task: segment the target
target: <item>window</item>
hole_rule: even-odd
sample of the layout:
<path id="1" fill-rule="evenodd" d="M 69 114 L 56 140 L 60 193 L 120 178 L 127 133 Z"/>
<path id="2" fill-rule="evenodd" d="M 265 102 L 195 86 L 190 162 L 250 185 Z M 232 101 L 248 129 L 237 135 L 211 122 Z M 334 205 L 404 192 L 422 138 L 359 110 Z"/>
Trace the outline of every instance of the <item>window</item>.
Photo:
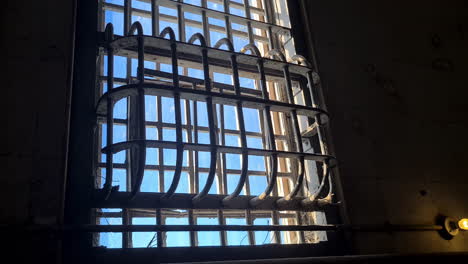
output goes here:
<path id="1" fill-rule="evenodd" d="M 318 227 L 334 216 L 333 186 L 330 172 L 334 159 L 328 152 L 320 130 L 328 118 L 316 96 L 313 71 L 304 58 L 295 54 L 294 41 L 291 34 L 287 3 L 283 0 L 156 0 L 98 0 L 98 30 L 100 34 L 96 81 L 96 103 L 97 122 L 95 137 L 94 184 L 90 201 L 94 225 L 93 246 L 111 248 L 153 248 L 164 249 L 189 247 L 202 249 L 206 247 L 232 248 L 242 246 L 251 248 L 296 245 L 308 249 L 329 240 L 325 230 Z"/>

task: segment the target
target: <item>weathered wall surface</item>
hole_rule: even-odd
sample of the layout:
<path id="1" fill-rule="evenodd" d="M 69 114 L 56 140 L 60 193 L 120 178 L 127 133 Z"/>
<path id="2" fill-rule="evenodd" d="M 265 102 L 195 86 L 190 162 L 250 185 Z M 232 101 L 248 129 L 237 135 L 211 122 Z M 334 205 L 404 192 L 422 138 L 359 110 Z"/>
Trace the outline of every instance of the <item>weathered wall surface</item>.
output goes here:
<path id="1" fill-rule="evenodd" d="M 467 192 L 468 188 L 468 151 L 468 130 L 467 89 L 466 78 L 468 74 L 468 9 L 465 1 L 317 1 L 307 1 L 307 12 L 310 20 L 328 107 L 332 117 L 331 127 L 337 156 L 341 162 L 340 169 L 351 222 L 357 224 L 382 224 L 386 222 L 397 224 L 433 224 L 436 216 L 442 214 L 457 217 L 468 216 Z M 360 233 L 355 235 L 355 245 L 358 253 L 449 251 L 468 250 L 468 236 L 466 232 L 449 241 L 443 240 L 436 232 L 413 232 L 392 234 Z"/>

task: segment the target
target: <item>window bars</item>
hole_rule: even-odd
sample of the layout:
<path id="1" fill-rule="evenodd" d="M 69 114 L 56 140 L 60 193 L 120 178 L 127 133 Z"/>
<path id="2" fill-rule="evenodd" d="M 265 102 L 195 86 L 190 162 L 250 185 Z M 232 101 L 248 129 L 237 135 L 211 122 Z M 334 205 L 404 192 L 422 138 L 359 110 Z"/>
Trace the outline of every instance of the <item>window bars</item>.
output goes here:
<path id="1" fill-rule="evenodd" d="M 207 8 L 208 1 L 202 0 L 201 7 L 177 1 L 164 0 L 150 1 L 150 11 L 131 8 L 130 1 L 126 0 L 123 6 L 101 2 L 101 6 L 115 10 L 123 10 L 124 32 L 121 36 L 114 35 L 114 25 L 109 22 L 105 27 L 101 47 L 106 57 L 102 71 L 108 70 L 99 85 L 102 95 L 97 102 L 96 111 L 104 145 L 101 151 L 105 156 L 105 162 L 98 162 L 97 188 L 93 200 L 97 220 L 117 217 L 123 221 L 95 227 L 97 232 L 122 232 L 122 247 L 132 247 L 131 232 L 156 232 L 146 246 L 171 246 L 168 232 L 189 232 L 188 246 L 200 245 L 200 232 L 217 231 L 220 236 L 219 245 L 228 245 L 233 241 L 231 231 L 245 231 L 248 245 L 262 244 L 257 236 L 259 231 L 268 231 L 263 242 L 280 243 L 291 242 L 293 237 L 300 243 L 317 242 L 307 237 L 307 231 L 334 230 L 334 225 L 318 225 L 309 212 L 323 211 L 338 204 L 333 201 L 333 186 L 331 169 L 335 165 L 333 156 L 328 154 L 322 130 L 328 119 L 327 112 L 322 109 L 316 95 L 313 69 L 303 56 L 295 55 L 288 59 L 280 49 L 287 50 L 280 36 L 290 29 L 276 25 L 270 1 L 265 1 L 263 10 L 257 1 L 246 1 L 242 4 L 232 1 L 222 0 L 224 13 Z M 211 45 L 209 18 L 222 18 L 225 22 L 225 36 Z M 203 34 L 198 32 L 186 39 L 185 24 L 199 24 L 184 17 L 187 11 L 200 13 Z M 244 34 L 231 28 L 234 22 L 247 25 L 248 44 L 236 51 L 232 36 Z M 165 27 L 159 32 L 158 16 L 172 21 L 171 12 L 160 13 L 159 6 L 176 8 L 177 34 L 172 27 Z M 151 16 L 151 35 L 144 35 L 141 22 L 129 23 L 132 12 Z M 150 170 L 158 172 L 158 191 L 141 191 L 146 174 Z M 262 175 L 267 178 L 263 190 L 254 194 L 248 186 L 251 175 Z M 147 120 L 147 96 L 155 96 L 157 108 L 157 120 Z M 247 131 L 246 111 L 257 113 L 260 131 Z M 125 185 L 124 192 L 119 191 L 119 186 L 113 186 L 115 169 L 126 169 L 121 185 Z M 124 59 L 126 78 L 115 77 L 116 56 Z M 125 140 L 115 142 L 115 125 L 126 125 Z M 116 117 L 115 105 L 122 100 L 126 101 L 126 118 Z M 139 217 L 153 217 L 156 224 L 132 225 L 133 220 Z M 234 110 L 235 129 L 225 122 L 228 106 Z M 245 17 L 230 14 L 230 5 L 245 8 Z M 260 157 L 265 169 L 251 169 L 252 157 Z M 229 74 L 232 78 L 232 84 L 216 80 L 215 73 Z M 241 78 L 254 80 L 254 87 L 241 87 Z M 209 153 L 208 166 L 200 166 L 201 153 Z M 240 168 L 228 167 L 234 156 L 239 158 Z M 166 150 L 171 150 L 175 158 L 173 164 L 166 165 L 165 157 L 172 155 Z M 156 127 L 157 139 L 148 135 L 148 127 Z M 315 140 L 320 149 L 318 154 L 308 147 Z M 216 224 L 202 225 L 198 220 L 215 219 Z M 185 226 L 176 221 L 171 225 L 170 219 L 178 218 L 186 219 Z M 249 139 L 263 140 L 255 147 L 249 146 Z M 234 134 L 237 144 L 228 144 L 226 138 Z M 254 42 L 268 39 L 268 45 L 257 47 Z M 137 64 L 135 77 L 130 77 L 135 59 Z M 206 125 L 202 124 L 199 113 L 206 113 Z M 161 105 L 170 101 L 173 113 Z M 178 191 L 181 185 L 188 185 L 186 193 Z M 189 75 L 188 69 L 195 69 L 202 73 Z M 125 153 L 123 160 L 114 161 L 120 153 Z M 173 140 L 168 140 L 165 131 L 171 131 Z M 239 176 L 234 185 L 230 180 L 234 174 Z M 254 27 L 264 32 L 259 35 L 254 34 Z M 202 141 L 201 134 L 208 134 L 208 139 Z M 148 155 L 150 149 L 157 150 L 155 155 Z M 170 70 L 162 70 L 163 65 L 170 65 Z M 146 62 L 155 61 L 156 69 Z M 212 190 L 215 183 L 218 187 L 215 195 Z M 156 164 L 148 164 L 151 159 L 157 160 Z M 232 219 L 244 219 L 242 224 Z M 206 174 L 204 184 L 200 176 Z M 249 6 L 252 2 L 257 3 L 257 7 Z M 264 15 L 268 23 L 259 18 Z M 304 104 L 308 99 L 312 106 Z M 244 239 L 235 242 L 242 245 Z M 123 85 L 116 87 L 116 81 Z M 168 171 L 173 173 L 166 177 Z"/>

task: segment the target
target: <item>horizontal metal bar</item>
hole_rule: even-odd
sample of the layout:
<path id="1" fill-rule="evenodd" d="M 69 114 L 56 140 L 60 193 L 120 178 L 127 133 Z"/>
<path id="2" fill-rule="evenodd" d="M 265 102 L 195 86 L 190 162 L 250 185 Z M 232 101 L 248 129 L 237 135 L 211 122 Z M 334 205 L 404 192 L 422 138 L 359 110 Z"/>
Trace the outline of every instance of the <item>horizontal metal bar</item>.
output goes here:
<path id="1" fill-rule="evenodd" d="M 137 146 L 144 145 L 148 148 L 161 148 L 176 149 L 178 144 L 177 142 L 156 140 L 133 140 L 113 144 L 102 149 L 102 153 L 116 153 Z M 313 160 L 323 162 L 334 158 L 333 156 L 313 153 L 303 153 L 273 150 L 263 149 L 245 148 L 248 154 L 248 155 L 259 156 L 268 156 L 274 154 L 281 158 L 294 158 L 303 157 L 307 160 Z M 180 143 L 184 146 L 184 150 L 201 151 L 209 152 L 212 146 L 208 144 L 184 143 Z M 217 145 L 218 151 L 222 153 L 241 154 L 244 149 L 240 147 L 223 146 Z"/>
<path id="2" fill-rule="evenodd" d="M 145 165 L 145 170 L 164 170 L 171 171 L 175 170 L 175 166 L 165 165 Z M 260 176 L 265 176 L 266 172 L 264 171 L 248 170 L 248 175 L 253 177 Z M 293 176 L 292 172 L 278 172 L 278 177 L 292 178 Z M 113 168 L 116 169 L 125 169 L 129 167 L 125 164 L 121 163 L 113 163 Z M 226 173 L 229 174 L 240 174 L 242 170 L 230 169 L 226 169 Z M 198 169 L 200 173 L 206 173 L 210 170 L 207 168 L 199 167 Z M 104 168 L 106 167 L 106 163 L 102 162 L 100 162 L 99 164 L 98 162 L 98 167 Z M 184 171 L 188 171 L 192 168 L 188 167 L 184 167 L 183 165 L 182 170 Z"/>
<path id="3" fill-rule="evenodd" d="M 234 209 L 273 210 L 308 211 L 322 211 L 326 212 L 331 210 L 334 211 L 339 204 L 321 203 L 319 199 L 315 204 L 307 207 L 302 206 L 301 201 L 305 197 L 294 197 L 286 207 L 279 208 L 276 201 L 283 197 L 276 197 L 270 196 L 266 197 L 264 202 L 253 208 L 249 203 L 250 200 L 256 196 L 238 196 L 227 206 L 223 206 L 222 201 L 228 195 L 216 195 L 208 194 L 203 200 L 195 204 L 191 201 L 196 194 L 191 194 L 175 193 L 171 199 L 160 199 L 165 193 L 139 193 L 130 201 L 130 193 L 126 192 L 113 192 L 107 200 L 103 200 L 104 190 L 94 190 L 92 200 L 90 204 L 92 208 L 161 208 L 184 209 Z"/>
<path id="4" fill-rule="evenodd" d="M 264 61 L 264 69 L 266 77 L 273 76 L 277 77 L 277 81 L 282 81 L 284 76 L 282 70 L 284 66 L 289 66 L 292 80 L 298 80 L 306 77 L 308 72 L 313 71 L 309 67 L 268 58 L 262 58 Z M 199 45 L 176 41 L 177 47 L 179 53 L 178 57 L 180 66 L 201 69 L 201 50 L 204 48 Z M 160 61 L 157 57 L 170 57 L 169 49 L 170 45 L 170 41 L 160 37 L 144 36 L 145 46 L 145 59 L 151 59 L 151 55 L 156 55 L 156 59 Z M 239 70 L 240 77 L 258 76 L 258 71 L 257 66 L 258 56 L 235 52 Z M 210 62 L 210 67 L 213 71 L 217 72 L 222 69 L 231 69 L 231 65 L 229 59 L 232 52 L 225 50 L 213 48 L 207 48 Z M 109 44 L 114 49 L 115 55 L 136 57 L 136 51 L 137 39 L 133 36 L 127 36 L 119 39 L 116 35 L 116 39 Z M 191 64 L 184 64 L 183 61 L 192 62 Z M 170 64 L 170 60 L 168 60 L 162 63 Z M 251 75 L 246 75 L 247 71 Z"/>
<path id="5" fill-rule="evenodd" d="M 314 117 L 318 114 L 328 115 L 328 113 L 321 109 L 302 105 L 295 105 L 283 102 L 275 101 L 253 97 L 245 96 L 237 96 L 233 94 L 225 94 L 185 88 L 180 88 L 180 95 L 181 99 L 184 99 L 200 101 L 206 101 L 207 96 L 213 98 L 213 103 L 227 105 L 237 105 L 237 102 L 241 101 L 243 107 L 252 108 L 262 110 L 266 107 L 270 107 L 270 111 L 281 112 L 289 112 L 296 109 L 298 115 L 310 117 Z M 99 100 L 97 104 L 96 111 L 97 115 L 106 115 L 107 111 L 107 102 L 108 98 L 117 101 L 125 97 L 137 95 L 137 89 L 141 86 L 144 90 L 146 95 L 155 95 L 169 97 L 173 96 L 173 85 L 167 85 L 144 83 L 142 84 L 134 84 L 124 85 L 106 92 Z"/>
<path id="6" fill-rule="evenodd" d="M 341 227 L 332 225 L 310 225 L 306 226 L 294 225 L 81 225 L 83 226 L 71 227 L 65 227 L 65 231 L 73 231 L 96 232 L 158 232 L 195 231 L 337 231 Z"/>
<path id="7" fill-rule="evenodd" d="M 155 70 L 145 68 L 144 70 L 144 74 L 148 76 L 154 76 L 161 77 L 169 79 L 172 79 L 172 73 L 171 73 Z M 198 85 L 204 85 L 204 79 L 197 78 L 181 75 L 179 75 L 179 81 L 182 82 L 186 82 Z M 229 91 L 234 93 L 234 86 L 228 84 L 216 82 L 212 82 L 212 88 L 215 88 L 220 89 L 224 91 Z M 241 93 L 244 94 L 252 95 L 257 96 L 261 96 L 261 91 L 254 89 L 250 88 L 240 87 Z M 214 90 L 216 89 L 211 89 Z"/>
<path id="8" fill-rule="evenodd" d="M 136 209 L 126 209 L 131 213 L 132 217 L 156 217 L 156 209 L 142 209 L 138 208 Z M 214 209 L 212 210 L 206 209 L 204 210 L 194 210 L 193 215 L 196 219 L 198 217 L 205 218 L 218 218 L 218 210 Z M 188 211 L 183 212 L 179 211 L 165 209 L 161 209 L 162 215 L 168 217 L 178 217 L 183 218 L 188 217 Z M 227 218 L 245 218 L 245 210 L 223 210 L 223 216 Z M 259 210 L 252 210 L 251 213 L 253 219 L 260 218 L 271 218 L 271 211 Z M 109 218 L 117 218 L 122 217 L 123 213 L 121 212 L 96 212 L 96 217 Z M 280 213 L 277 215 L 281 218 L 293 218 L 297 215 L 294 211 L 293 213 Z"/>

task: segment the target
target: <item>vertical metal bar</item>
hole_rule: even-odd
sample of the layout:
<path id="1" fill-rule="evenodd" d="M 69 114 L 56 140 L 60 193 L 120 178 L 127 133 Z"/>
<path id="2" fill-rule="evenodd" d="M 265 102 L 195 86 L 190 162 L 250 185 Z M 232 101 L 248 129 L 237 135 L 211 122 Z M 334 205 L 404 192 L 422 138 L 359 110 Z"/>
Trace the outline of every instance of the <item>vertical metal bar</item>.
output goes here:
<path id="1" fill-rule="evenodd" d="M 296 220 L 298 225 L 303 225 L 302 216 L 300 211 L 296 211 Z M 304 231 L 299 231 L 299 243 L 303 244 L 304 243 L 306 242 L 305 238 L 305 234 Z"/>
<path id="2" fill-rule="evenodd" d="M 184 15 L 183 8 L 181 4 L 178 4 L 177 6 L 178 22 L 179 40 L 179 41 L 184 42 L 186 41 L 185 30 L 185 20 Z M 182 0 L 179 0 L 177 1 L 182 3 Z"/>
<path id="3" fill-rule="evenodd" d="M 159 167 L 158 178 L 159 185 L 158 186 L 158 192 L 163 193 L 165 189 L 164 174 L 164 149 L 162 148 L 158 148 L 158 156 L 159 160 L 158 163 Z M 158 140 L 162 141 L 163 139 L 162 115 L 162 101 L 161 96 L 157 96 L 157 120 Z"/>
<path id="4" fill-rule="evenodd" d="M 129 31 L 131 23 L 131 0 L 124 0 L 124 31 L 124 35 L 127 35 Z"/>
<path id="5" fill-rule="evenodd" d="M 222 210 L 218 210 L 218 224 L 220 225 L 224 225 L 226 224 L 224 216 Z M 226 246 L 227 244 L 227 242 L 226 231 L 221 231 L 220 234 L 221 246 Z"/>
<path id="6" fill-rule="evenodd" d="M 110 44 L 113 38 L 113 25 L 109 24 L 106 28 L 106 36 L 108 44 L 107 47 L 108 52 L 107 69 L 108 69 L 107 76 L 107 86 L 108 91 L 113 90 L 114 60 L 113 50 Z M 112 189 L 113 173 L 113 155 L 111 151 L 106 152 L 106 178 L 104 186 L 103 186 L 106 191 L 106 195 L 105 199 L 107 199 L 111 193 Z M 112 145 L 113 141 L 113 99 L 109 98 L 107 101 L 107 118 L 106 145 L 108 146 Z"/>
<path id="7" fill-rule="evenodd" d="M 229 14 L 230 14 L 229 0 L 223 0 L 224 10 L 225 14 L 226 13 L 225 17 L 226 31 L 226 35 L 228 39 L 232 42 L 233 42 L 232 31 L 231 27 L 230 18 Z"/>
<path id="8" fill-rule="evenodd" d="M 157 4 L 157 0 L 151 0 L 151 7 L 152 25 L 152 35 L 155 36 L 159 36 L 159 7 Z"/>
<path id="9" fill-rule="evenodd" d="M 195 231 L 191 231 L 189 232 L 190 236 L 190 246 L 193 247 L 197 246 L 196 240 L 195 237 Z M 193 212 L 194 211 L 190 209 L 189 211 L 188 209 L 188 221 L 191 226 L 195 225 L 194 217 Z"/>
<path id="10" fill-rule="evenodd" d="M 272 224 L 275 225 L 279 225 L 279 218 L 278 211 L 273 211 L 272 214 Z M 274 239 L 275 243 L 280 244 L 281 244 L 281 238 L 280 231 L 276 230 L 275 230 L 273 234 Z"/>
<path id="11" fill-rule="evenodd" d="M 194 187 L 195 193 L 199 193 L 199 155 L 198 151 L 194 151 L 194 165 L 195 163 L 194 170 Z M 193 105 L 194 119 L 193 124 L 194 122 L 194 143 L 198 145 L 198 112 L 197 101 L 193 101 Z"/>
<path id="12" fill-rule="evenodd" d="M 255 245 L 255 240 L 254 231 L 249 230 L 248 233 L 249 245 Z M 250 210 L 246 210 L 246 219 L 247 225 L 253 225 L 253 221 L 252 217 L 251 212 Z"/>
<path id="13" fill-rule="evenodd" d="M 157 232 L 157 247 L 159 248 L 163 247 L 164 243 L 164 233 L 162 231 L 158 231 L 160 232 Z M 161 225 L 160 226 L 164 224 L 163 221 L 161 211 L 161 209 L 156 209 L 156 215 L 157 225 Z"/>
<path id="14" fill-rule="evenodd" d="M 208 18 L 205 10 L 202 10 L 202 20 L 203 34 L 204 36 L 208 46 L 212 46 L 211 43 L 210 39 L 209 24 Z M 207 8 L 207 0 L 201 0 L 201 4 L 203 8 Z"/>
<path id="15" fill-rule="evenodd" d="M 188 169 L 189 179 L 189 191 L 190 193 L 194 193 L 196 192 L 195 188 L 194 169 L 197 166 L 194 166 L 193 155 L 193 151 L 188 151 L 188 163 L 189 171 Z M 187 129 L 187 139 L 188 143 L 193 143 L 192 128 L 191 112 L 190 105 L 190 100 L 186 99 L 185 102 L 185 110 Z"/>
<path id="16" fill-rule="evenodd" d="M 252 44 L 255 43 L 254 40 L 254 35 L 251 23 L 249 20 L 247 23 L 247 30 L 249 42 L 250 43 Z M 244 0 L 244 3 L 246 16 L 248 19 L 252 19 L 251 15 L 250 8 L 249 0 Z"/>

